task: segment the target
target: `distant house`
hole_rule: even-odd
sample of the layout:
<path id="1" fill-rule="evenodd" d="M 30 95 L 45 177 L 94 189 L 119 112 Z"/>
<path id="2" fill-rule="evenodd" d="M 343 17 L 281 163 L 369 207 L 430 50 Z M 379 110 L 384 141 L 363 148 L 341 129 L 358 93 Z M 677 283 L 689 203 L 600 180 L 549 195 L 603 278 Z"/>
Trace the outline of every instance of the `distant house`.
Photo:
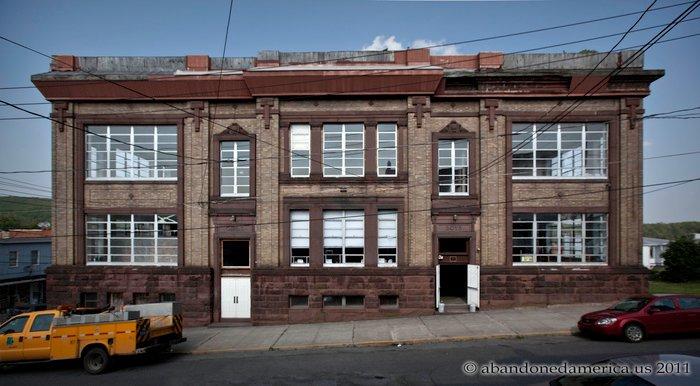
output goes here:
<path id="1" fill-rule="evenodd" d="M 651 269 L 655 267 L 664 265 L 664 260 L 661 255 L 666 251 L 670 240 L 663 239 L 643 237 L 643 265 L 646 267 Z"/>
<path id="2" fill-rule="evenodd" d="M 51 264 L 51 229 L 25 229 L 0 232 L 0 313 L 5 313 L 9 309 L 17 307 L 40 307 L 45 304 L 45 268 Z"/>

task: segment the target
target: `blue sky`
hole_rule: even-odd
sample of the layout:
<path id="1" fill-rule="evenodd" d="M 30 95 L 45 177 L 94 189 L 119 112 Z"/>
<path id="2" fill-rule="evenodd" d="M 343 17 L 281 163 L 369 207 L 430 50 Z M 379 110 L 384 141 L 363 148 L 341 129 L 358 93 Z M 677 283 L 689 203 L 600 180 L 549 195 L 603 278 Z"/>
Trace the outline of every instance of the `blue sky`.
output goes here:
<path id="1" fill-rule="evenodd" d="M 649 1 L 312 1 L 235 0 L 226 56 L 254 56 L 259 50 L 270 49 L 285 51 L 352 50 L 387 41 L 405 47 L 427 42 L 453 42 L 533 29 L 642 10 L 651 2 Z M 114 2 L 86 1 L 0 1 L 0 34 L 47 53 L 62 53 L 78 55 L 175 55 L 198 54 L 221 55 L 229 0 L 195 2 L 189 1 L 145 1 L 122 0 Z M 700 84 L 698 73 L 700 58 L 700 36 L 653 47 L 646 55 L 646 68 L 665 68 L 667 75 L 652 85 L 652 95 L 644 100 L 647 114 L 700 106 Z M 49 122 L 44 120 L 0 120 L 0 170 L 47 169 L 51 168 Z M 455 46 L 443 52 L 516 51 L 624 31 L 636 20 L 637 15 L 553 31 Z M 700 221 L 700 181 L 645 195 L 644 222 Z M 649 157 L 700 150 L 700 133 L 697 120 L 645 120 L 644 156 Z M 29 85 L 30 74 L 48 71 L 48 59 L 0 41 L 0 87 Z M 699 154 L 650 160 L 645 162 L 644 184 L 700 177 Z M 547 52 L 575 52 L 585 48 L 606 51 L 619 39 L 615 37 L 552 49 Z M 42 102 L 42 96 L 35 90 L 0 90 L 0 98 L 15 102 Z M 678 7 L 647 14 L 638 27 L 667 23 L 685 8 Z M 700 19 L 677 26 L 667 37 L 700 33 Z M 8 177 L 50 187 L 50 174 L 9 175 Z M 657 30 L 631 34 L 620 47 L 644 44 Z M 26 115 L 7 107 L 0 107 L 0 117 L 18 117 Z M 47 104 L 28 107 L 44 115 L 49 113 Z M 659 0 L 655 7 L 680 3 L 684 0 Z M 700 16 L 698 10 L 689 17 Z"/>

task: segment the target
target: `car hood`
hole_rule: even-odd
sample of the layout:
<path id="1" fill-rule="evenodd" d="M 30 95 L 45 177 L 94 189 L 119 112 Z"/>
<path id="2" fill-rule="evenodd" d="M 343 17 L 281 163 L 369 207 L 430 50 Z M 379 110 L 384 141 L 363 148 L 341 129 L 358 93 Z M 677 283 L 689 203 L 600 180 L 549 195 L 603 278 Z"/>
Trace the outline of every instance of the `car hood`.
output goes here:
<path id="1" fill-rule="evenodd" d="M 613 317 L 617 317 L 623 314 L 627 313 L 628 312 L 605 309 L 607 310 L 601 310 L 585 314 L 581 318 L 598 320 L 599 319 Z"/>

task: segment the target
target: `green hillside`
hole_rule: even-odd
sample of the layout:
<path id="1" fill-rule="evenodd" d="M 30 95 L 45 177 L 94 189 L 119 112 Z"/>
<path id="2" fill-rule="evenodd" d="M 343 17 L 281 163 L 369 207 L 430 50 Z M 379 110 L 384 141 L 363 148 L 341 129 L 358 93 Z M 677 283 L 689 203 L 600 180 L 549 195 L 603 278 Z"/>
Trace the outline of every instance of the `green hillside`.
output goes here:
<path id="1" fill-rule="evenodd" d="M 9 196 L 0 196 L 0 230 L 15 228 L 37 228 L 37 224 L 41 222 L 50 222 L 51 218 L 51 200 L 44 198 Z"/>
<path id="2" fill-rule="evenodd" d="M 648 237 L 659 238 L 663 239 L 674 240 L 681 236 L 687 236 L 696 233 L 700 233 L 700 221 L 694 221 L 690 222 L 666 223 L 661 223 L 643 224 L 643 236 Z"/>

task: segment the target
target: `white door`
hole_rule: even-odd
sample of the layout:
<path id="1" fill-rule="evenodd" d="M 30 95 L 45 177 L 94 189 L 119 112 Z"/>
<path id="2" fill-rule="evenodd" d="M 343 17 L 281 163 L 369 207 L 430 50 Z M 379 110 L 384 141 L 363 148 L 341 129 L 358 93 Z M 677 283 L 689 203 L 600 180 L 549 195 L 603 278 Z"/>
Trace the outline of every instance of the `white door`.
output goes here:
<path id="1" fill-rule="evenodd" d="M 251 281 L 250 277 L 221 277 L 221 318 L 250 318 L 251 294 Z"/>
<path id="2" fill-rule="evenodd" d="M 477 307 L 480 307 L 480 265 L 468 265 L 467 280 L 467 304 L 473 304 Z"/>

